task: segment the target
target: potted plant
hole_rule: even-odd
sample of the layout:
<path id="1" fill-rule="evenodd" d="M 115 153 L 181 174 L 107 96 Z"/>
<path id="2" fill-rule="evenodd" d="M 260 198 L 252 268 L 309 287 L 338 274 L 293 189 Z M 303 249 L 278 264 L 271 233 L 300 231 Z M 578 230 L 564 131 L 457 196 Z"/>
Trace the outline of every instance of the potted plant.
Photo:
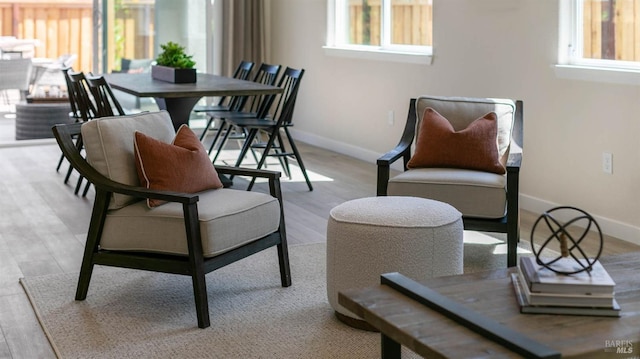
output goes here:
<path id="1" fill-rule="evenodd" d="M 170 41 L 168 43 L 160 45 L 163 50 L 156 59 L 156 65 L 152 66 L 151 74 L 154 79 L 175 83 L 196 83 L 196 78 L 195 61 L 192 60 L 192 55 L 186 54 L 184 47 L 176 43 Z"/>

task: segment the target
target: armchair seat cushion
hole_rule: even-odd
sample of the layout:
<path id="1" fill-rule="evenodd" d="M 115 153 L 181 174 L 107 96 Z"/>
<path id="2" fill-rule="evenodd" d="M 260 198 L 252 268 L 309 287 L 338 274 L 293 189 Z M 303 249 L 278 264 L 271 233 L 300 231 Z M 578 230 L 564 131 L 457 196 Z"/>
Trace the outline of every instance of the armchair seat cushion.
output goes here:
<path id="1" fill-rule="evenodd" d="M 418 168 L 408 170 L 389 180 L 387 192 L 388 196 L 410 196 L 426 198 L 448 203 L 454 207 L 466 217 L 483 218 L 501 218 L 505 216 L 507 199 L 506 194 L 506 176 L 493 173 L 463 169 L 441 168 Z"/>
<path id="2" fill-rule="evenodd" d="M 204 257 L 212 257 L 256 240 L 276 231 L 280 223 L 280 210 L 278 200 L 268 194 L 230 189 L 219 189 L 199 192 L 198 212 Z M 188 255 L 183 209 L 181 203 L 169 203 L 150 209 L 144 201 L 139 201 L 122 208 L 109 211 L 106 219 L 100 248 L 110 250 L 140 251 L 184 255 Z"/>

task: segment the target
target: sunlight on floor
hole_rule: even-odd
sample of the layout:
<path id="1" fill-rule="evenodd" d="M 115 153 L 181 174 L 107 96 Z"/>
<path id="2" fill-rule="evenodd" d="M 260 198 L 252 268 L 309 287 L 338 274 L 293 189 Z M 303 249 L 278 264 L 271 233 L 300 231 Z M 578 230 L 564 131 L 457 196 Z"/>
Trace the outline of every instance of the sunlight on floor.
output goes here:
<path id="1" fill-rule="evenodd" d="M 286 177 L 283 168 L 276 158 L 269 158 L 266 163 L 262 168 L 267 170 L 280 171 L 282 174 L 281 182 L 305 182 L 303 174 L 299 166 L 293 161 L 289 160 L 289 165 L 291 173 L 291 178 Z M 224 150 L 220 155 L 215 164 L 234 166 L 237 158 L 239 154 L 239 150 Z M 333 179 L 313 171 L 307 168 L 307 174 L 311 182 L 330 182 L 334 181 Z M 252 155 L 248 155 L 242 163 L 242 167 L 255 168 L 257 163 Z M 266 182 L 266 179 L 257 179 L 256 183 Z"/>
<path id="2" fill-rule="evenodd" d="M 464 243 L 467 244 L 484 245 L 491 246 L 495 246 L 493 254 L 507 254 L 507 244 L 501 240 L 480 232 L 464 230 Z M 518 246 L 517 252 L 523 254 L 531 254 L 531 251 L 520 246 Z"/>

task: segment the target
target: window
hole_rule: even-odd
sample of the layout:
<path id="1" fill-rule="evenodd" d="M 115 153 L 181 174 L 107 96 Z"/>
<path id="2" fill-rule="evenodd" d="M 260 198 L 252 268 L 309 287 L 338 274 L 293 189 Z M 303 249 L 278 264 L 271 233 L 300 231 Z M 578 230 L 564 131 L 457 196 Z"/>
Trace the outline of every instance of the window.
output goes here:
<path id="1" fill-rule="evenodd" d="M 602 72 L 603 76 L 626 76 L 630 73 L 640 73 L 640 1 L 636 0 L 563 0 L 561 4 L 559 61 L 560 69 L 571 67 L 577 68 L 606 71 Z M 623 82 L 636 84 L 640 83 L 640 77 L 629 78 Z M 625 75 L 614 75 L 616 71 Z"/>
<path id="2" fill-rule="evenodd" d="M 422 56 L 422 63 L 427 55 L 430 59 L 432 48 L 432 0 L 329 0 L 329 19 L 327 48 L 335 50 L 388 54 Z"/>

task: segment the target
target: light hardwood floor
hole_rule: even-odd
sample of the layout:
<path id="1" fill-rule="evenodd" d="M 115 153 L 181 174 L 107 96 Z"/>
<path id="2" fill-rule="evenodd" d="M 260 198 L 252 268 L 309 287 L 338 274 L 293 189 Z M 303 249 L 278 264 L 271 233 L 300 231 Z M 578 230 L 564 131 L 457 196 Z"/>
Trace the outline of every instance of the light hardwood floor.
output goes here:
<path id="1" fill-rule="evenodd" d="M 0 358 L 50 358 L 55 357 L 48 342 L 18 281 L 19 277 L 78 271 L 91 210 L 93 194 L 92 189 L 85 199 L 72 194 L 76 176 L 72 176 L 69 186 L 62 184 L 67 163 L 59 174 L 54 169 L 61 153 L 54 143 L 48 145 L 0 148 L 0 237 Z M 309 192 L 304 181 L 282 182 L 288 238 L 291 245 L 324 241 L 328 213 L 334 206 L 351 199 L 375 195 L 376 168 L 374 164 L 357 160 L 326 150 L 300 144 L 303 158 L 313 179 L 314 191 Z M 636 246 L 614 239 L 607 239 L 606 253 L 616 253 L 640 249 Z M 521 238 L 528 238 L 528 231 L 537 217 L 533 214 L 524 212 L 522 216 L 523 229 Z"/>

